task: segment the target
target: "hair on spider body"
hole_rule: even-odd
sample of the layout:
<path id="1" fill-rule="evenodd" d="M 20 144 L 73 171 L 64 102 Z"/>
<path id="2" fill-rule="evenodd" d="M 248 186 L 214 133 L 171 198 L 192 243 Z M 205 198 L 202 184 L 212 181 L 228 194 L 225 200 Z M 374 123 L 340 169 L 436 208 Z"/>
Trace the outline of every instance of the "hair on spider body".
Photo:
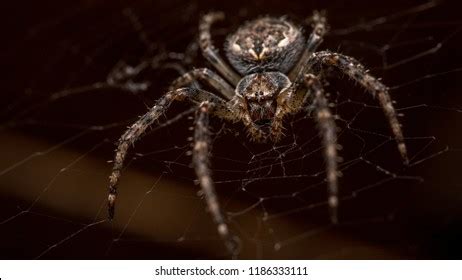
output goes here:
<path id="1" fill-rule="evenodd" d="M 266 16 L 248 22 L 239 28 L 232 34 L 227 37 L 225 45 L 226 55 L 231 64 L 240 74 L 245 75 L 258 72 L 275 71 L 286 73 L 291 69 L 298 60 L 303 52 L 305 40 L 301 29 L 283 17 L 277 18 Z"/>
<path id="2" fill-rule="evenodd" d="M 291 83 L 287 76 L 280 72 L 263 72 L 245 75 L 236 87 L 236 93 L 241 96 L 246 106 L 245 111 L 247 111 L 254 125 L 262 132 L 261 137 L 254 138 L 254 140 L 269 140 L 266 136 L 270 136 L 272 124 L 274 120 L 278 106 L 278 96 L 281 92 L 285 92 L 291 85 Z"/>

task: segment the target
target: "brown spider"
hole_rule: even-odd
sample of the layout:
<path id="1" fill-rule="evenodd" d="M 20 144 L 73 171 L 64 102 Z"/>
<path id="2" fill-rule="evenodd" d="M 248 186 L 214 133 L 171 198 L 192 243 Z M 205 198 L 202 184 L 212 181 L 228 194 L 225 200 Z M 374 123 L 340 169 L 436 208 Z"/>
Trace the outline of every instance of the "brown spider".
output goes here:
<path id="1" fill-rule="evenodd" d="M 282 122 L 285 115 L 297 113 L 306 106 L 313 107 L 322 138 L 325 151 L 328 192 L 328 205 L 332 223 L 338 223 L 338 186 L 336 126 L 319 77 L 322 66 L 333 66 L 360 84 L 378 100 L 387 118 L 398 145 L 398 149 L 404 162 L 408 163 L 406 148 L 398 119 L 386 86 L 369 74 L 360 63 L 351 57 L 328 51 L 315 52 L 327 30 L 325 14 L 314 11 L 312 19 L 312 32 L 306 41 L 300 28 L 284 18 L 262 17 L 246 23 L 227 38 L 225 48 L 227 57 L 233 68 L 224 61 L 212 43 L 210 32 L 211 25 L 216 21 L 224 19 L 224 13 L 214 12 L 204 16 L 199 24 L 200 38 L 199 43 L 204 56 L 224 78 L 206 68 L 193 70 L 176 79 L 171 85 L 170 91 L 158 100 L 154 106 L 122 135 L 119 141 L 109 185 L 108 205 L 109 217 L 113 218 L 118 183 L 123 163 L 130 145 L 140 138 L 143 132 L 166 111 L 174 100 L 187 101 L 197 106 L 193 151 L 193 163 L 208 209 L 229 252 L 234 256 L 238 253 L 239 239 L 230 232 L 226 218 L 220 207 L 211 176 L 208 155 L 210 150 L 209 115 L 233 122 L 243 121 L 251 138 L 258 141 L 278 141 L 282 134 Z M 185 87 L 197 81 L 205 82 L 220 95 L 194 87 Z"/>

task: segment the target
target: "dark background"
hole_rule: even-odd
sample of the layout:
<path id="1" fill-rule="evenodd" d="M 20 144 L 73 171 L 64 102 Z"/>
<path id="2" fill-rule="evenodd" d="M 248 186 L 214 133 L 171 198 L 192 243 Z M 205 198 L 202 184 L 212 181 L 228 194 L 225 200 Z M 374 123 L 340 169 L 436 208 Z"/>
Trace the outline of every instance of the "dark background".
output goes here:
<path id="1" fill-rule="evenodd" d="M 326 9 L 332 30 L 321 47 L 356 57 L 392 88 L 391 94 L 404 115 L 401 119 L 412 159 L 411 167 L 402 166 L 384 117 L 372 98 L 334 71 L 328 73 L 331 82 L 328 89 L 338 114 L 343 158 L 341 225 L 333 227 L 328 222 L 323 181 L 323 157 L 318 150 L 320 146 L 313 120 L 303 114 L 289 119 L 287 138 L 279 145 L 249 143 L 240 124 L 223 126 L 217 119 L 212 122 L 215 131 L 213 170 L 221 200 L 231 215 L 232 227 L 243 240 L 242 258 L 337 259 L 445 259 L 461 257 L 462 190 L 459 175 L 461 162 L 461 107 L 460 82 L 462 21 L 459 8 L 454 3 L 441 1 L 426 11 L 403 12 L 427 2 L 421 1 L 309 1 L 161 1 L 18 1 L 8 3 L 2 18 L 3 38 L 0 50 L 2 65 L 2 107 L 0 178 L 0 257 L 6 259 L 97 259 L 101 258 L 152 259 L 225 258 L 227 253 L 215 233 L 215 228 L 196 193 L 197 189 L 187 155 L 190 120 L 185 119 L 147 135 L 129 155 L 129 167 L 123 174 L 116 220 L 112 223 L 105 221 L 105 194 L 114 144 L 125 128 L 155 102 L 178 74 L 174 69 L 180 65 L 186 69 L 208 65 L 194 49 L 197 23 L 201 15 L 210 10 L 223 10 L 228 18 L 215 26 L 216 45 L 221 47 L 225 36 L 246 20 L 261 15 L 286 15 L 301 25 L 314 9 Z M 97 88 L 118 61 L 132 66 L 170 52 L 185 53 L 192 59 L 167 60 L 169 66 L 143 71 L 134 81 L 150 81 L 149 91 L 136 93 L 114 88 Z M 270 173 L 274 180 L 254 180 L 267 176 L 268 168 L 256 168 L 279 161 L 259 152 L 267 152 L 271 156 L 280 151 L 287 151 L 296 146 L 296 152 L 283 159 L 287 174 L 319 175 L 287 179 L 276 166 Z M 188 108 L 178 104 L 162 120 L 168 120 Z M 302 192 L 296 200 L 277 196 Z M 263 197 L 273 197 L 262 208 L 257 199 Z M 250 180 L 251 193 L 245 192 L 246 180 Z M 242 212 L 255 203 L 259 206 Z"/>

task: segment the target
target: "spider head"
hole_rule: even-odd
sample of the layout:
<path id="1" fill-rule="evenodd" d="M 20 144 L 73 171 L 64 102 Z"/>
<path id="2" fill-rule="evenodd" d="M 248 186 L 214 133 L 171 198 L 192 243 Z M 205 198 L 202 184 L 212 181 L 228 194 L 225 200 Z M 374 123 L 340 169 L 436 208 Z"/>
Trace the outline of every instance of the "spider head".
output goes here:
<path id="1" fill-rule="evenodd" d="M 258 133 L 261 137 L 266 138 L 270 135 L 274 127 L 279 125 L 275 119 L 278 107 L 278 97 L 281 93 L 286 91 L 290 87 L 291 83 L 287 76 L 279 72 L 265 72 L 261 73 L 256 73 L 248 75 L 241 79 L 236 89 L 236 94 L 244 99 L 244 112 L 251 121 L 253 129 L 258 131 Z"/>
<path id="2" fill-rule="evenodd" d="M 257 72 L 272 71 L 278 71 L 286 74 L 293 66 L 299 58 L 303 50 L 305 40 L 300 28 L 283 18 L 263 17 L 258 19 L 251 21 L 244 25 L 228 37 L 226 43 L 226 54 L 233 67 L 243 75 Z"/>

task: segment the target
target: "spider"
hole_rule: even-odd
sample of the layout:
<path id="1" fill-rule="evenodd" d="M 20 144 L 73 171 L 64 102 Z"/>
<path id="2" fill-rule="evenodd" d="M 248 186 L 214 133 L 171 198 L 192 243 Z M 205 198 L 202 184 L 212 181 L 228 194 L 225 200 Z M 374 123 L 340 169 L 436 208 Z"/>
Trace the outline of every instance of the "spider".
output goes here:
<path id="1" fill-rule="evenodd" d="M 209 157 L 211 146 L 209 123 L 209 115 L 231 122 L 243 122 L 251 139 L 257 141 L 270 141 L 277 142 L 282 136 L 283 120 L 286 115 L 294 114 L 305 108 L 312 108 L 322 139 L 326 165 L 326 177 L 328 193 L 327 202 L 331 223 L 338 223 L 338 162 L 335 118 L 330 110 L 321 81 L 322 67 L 334 67 L 358 83 L 378 100 L 388 121 L 404 163 L 408 163 L 407 151 L 402 131 L 387 87 L 374 77 L 355 59 L 341 54 L 328 51 L 315 52 L 328 30 L 325 13 L 315 11 L 311 19 L 312 25 L 311 35 L 305 39 L 302 29 L 284 17 L 278 18 L 266 16 L 247 22 L 227 37 L 225 45 L 226 56 L 232 67 L 222 58 L 213 44 L 210 29 L 214 22 L 224 19 L 224 12 L 212 12 L 203 16 L 199 24 L 199 44 L 203 55 L 218 73 L 206 68 L 192 70 L 174 80 L 166 94 L 161 97 L 149 111 L 127 129 L 119 140 L 109 184 L 108 205 L 109 219 L 113 219 L 118 183 L 121 176 L 121 171 L 128 149 L 171 105 L 173 101 L 187 101 L 196 107 L 192 161 L 208 210 L 217 226 L 217 230 L 229 253 L 235 256 L 239 250 L 239 238 L 230 231 L 226 216 L 220 206 L 211 175 Z M 196 86 L 197 82 L 205 83 L 218 94 L 204 90 Z"/>

